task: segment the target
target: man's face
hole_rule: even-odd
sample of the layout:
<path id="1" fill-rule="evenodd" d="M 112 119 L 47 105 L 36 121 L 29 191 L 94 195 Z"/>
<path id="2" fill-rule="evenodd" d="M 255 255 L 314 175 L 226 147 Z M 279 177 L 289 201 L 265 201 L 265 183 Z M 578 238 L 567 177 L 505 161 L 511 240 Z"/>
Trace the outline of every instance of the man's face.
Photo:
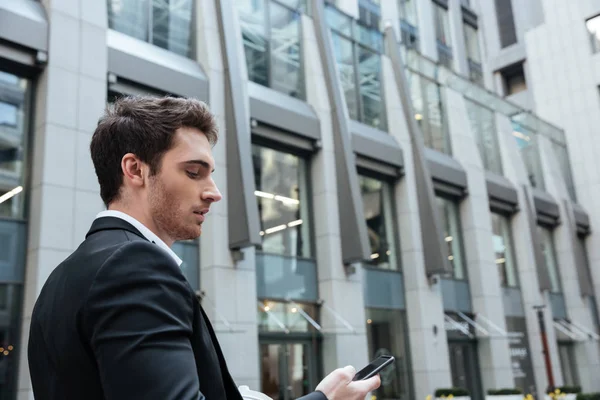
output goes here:
<path id="1" fill-rule="evenodd" d="M 167 237 L 173 241 L 194 239 L 200 236 L 202 224 L 212 203 L 220 201 L 222 197 L 212 177 L 214 162 L 210 145 L 206 137 L 199 129 L 183 127 L 177 130 L 174 139 L 174 146 L 163 156 L 158 174 L 149 178 L 148 195 L 148 202 L 152 219 L 161 237 Z"/>

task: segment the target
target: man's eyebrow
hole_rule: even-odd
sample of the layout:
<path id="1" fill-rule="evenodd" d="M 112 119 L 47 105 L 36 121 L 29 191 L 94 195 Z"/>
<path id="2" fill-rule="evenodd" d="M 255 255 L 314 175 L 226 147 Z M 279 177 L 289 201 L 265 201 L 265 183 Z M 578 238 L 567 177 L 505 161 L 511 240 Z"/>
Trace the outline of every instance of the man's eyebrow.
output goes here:
<path id="1" fill-rule="evenodd" d="M 211 167 L 211 165 L 207 162 L 203 160 L 197 159 L 193 159 L 195 160 L 190 160 L 183 162 L 186 164 L 195 164 L 200 165 L 205 168 L 212 171 L 211 172 L 212 174 L 215 170 L 215 169 Z"/>

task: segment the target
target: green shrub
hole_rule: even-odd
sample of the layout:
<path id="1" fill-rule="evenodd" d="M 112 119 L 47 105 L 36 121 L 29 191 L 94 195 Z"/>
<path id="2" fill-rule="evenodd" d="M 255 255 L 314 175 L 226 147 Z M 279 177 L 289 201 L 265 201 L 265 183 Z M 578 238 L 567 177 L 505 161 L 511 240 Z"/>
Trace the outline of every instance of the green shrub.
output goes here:
<path id="1" fill-rule="evenodd" d="M 491 396 L 498 395 L 519 395 L 523 394 L 523 391 L 519 388 L 505 388 L 501 389 L 492 389 L 488 390 L 487 394 Z"/>
<path id="2" fill-rule="evenodd" d="M 463 388 L 444 388 L 440 389 L 435 390 L 435 397 L 438 398 L 443 397 L 447 397 L 451 395 L 455 397 L 467 396 L 471 396 L 470 395 L 469 391 Z"/>
<path id="3" fill-rule="evenodd" d="M 560 387 L 555 387 L 554 389 L 550 389 L 546 392 L 549 393 L 554 393 L 557 388 L 561 392 L 559 393 L 570 394 L 576 394 L 581 393 L 581 387 L 579 386 L 564 386 Z"/>
<path id="4" fill-rule="evenodd" d="M 576 400 L 600 400 L 600 393 L 578 393 Z"/>

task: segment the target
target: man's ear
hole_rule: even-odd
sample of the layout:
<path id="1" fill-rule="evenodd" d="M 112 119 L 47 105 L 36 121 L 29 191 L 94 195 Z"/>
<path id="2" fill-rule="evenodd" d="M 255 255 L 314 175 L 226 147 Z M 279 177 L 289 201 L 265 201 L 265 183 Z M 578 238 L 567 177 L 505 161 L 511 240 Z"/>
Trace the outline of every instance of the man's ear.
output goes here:
<path id="1" fill-rule="evenodd" d="M 137 156 L 132 153 L 128 153 L 123 156 L 121 163 L 121 167 L 124 177 L 124 183 L 126 182 L 130 185 L 138 187 L 144 186 L 145 182 L 145 171 L 146 166 Z"/>

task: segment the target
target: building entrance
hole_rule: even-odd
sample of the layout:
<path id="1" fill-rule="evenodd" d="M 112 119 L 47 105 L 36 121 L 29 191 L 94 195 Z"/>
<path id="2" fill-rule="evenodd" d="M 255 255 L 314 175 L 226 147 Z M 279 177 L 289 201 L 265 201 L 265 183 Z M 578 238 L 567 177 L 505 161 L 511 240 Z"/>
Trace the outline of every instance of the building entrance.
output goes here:
<path id="1" fill-rule="evenodd" d="M 477 349 L 477 342 L 462 340 L 464 341 L 452 341 L 448 343 L 450 358 L 450 365 L 452 376 L 452 382 L 454 387 L 460 387 L 466 389 L 470 392 L 472 400 L 483 400 L 479 368 Z"/>

